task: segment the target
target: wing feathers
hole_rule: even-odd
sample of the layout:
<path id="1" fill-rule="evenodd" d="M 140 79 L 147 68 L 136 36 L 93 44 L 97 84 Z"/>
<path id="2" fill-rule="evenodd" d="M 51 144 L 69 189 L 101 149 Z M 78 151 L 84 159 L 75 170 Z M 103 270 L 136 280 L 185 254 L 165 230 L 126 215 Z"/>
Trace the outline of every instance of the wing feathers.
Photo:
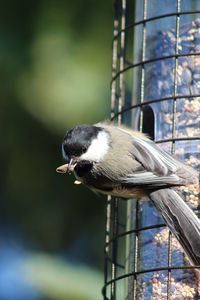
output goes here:
<path id="1" fill-rule="evenodd" d="M 196 184 L 198 181 L 198 176 L 197 172 L 174 157 L 168 154 L 152 141 L 145 136 L 144 134 L 127 129 L 124 127 L 117 127 L 106 124 L 102 126 L 109 132 L 111 141 L 110 150 L 102 163 L 104 172 L 110 176 L 116 181 L 120 178 L 120 179 L 124 184 L 141 186 L 145 189 L 145 184 L 147 188 L 150 186 L 157 187 L 166 187 L 178 185 Z"/>
<path id="2" fill-rule="evenodd" d="M 182 185 L 191 184 L 196 184 L 198 181 L 198 176 L 197 172 L 177 159 L 173 157 L 164 151 L 159 147 L 151 141 L 137 136 L 132 136 L 132 144 L 131 153 L 136 160 L 142 165 L 147 172 L 144 171 L 140 172 L 135 172 L 128 175 L 124 182 L 130 184 L 136 184 L 158 186 Z"/>
<path id="3" fill-rule="evenodd" d="M 172 174 L 168 176 L 158 176 L 154 174 L 151 172 L 144 172 L 140 173 L 136 173 L 128 175 L 128 176 L 124 181 L 124 183 L 138 185 L 151 185 L 155 187 L 156 186 L 161 186 L 166 184 L 168 185 L 173 184 L 178 184 L 179 180 L 179 178 L 177 175 L 173 174 Z"/>
<path id="4" fill-rule="evenodd" d="M 137 160 L 139 160 L 147 170 L 151 171 L 159 175 L 166 175 L 170 173 L 175 173 L 177 169 L 176 160 L 154 144 L 149 140 L 143 140 L 137 137 L 136 137 L 134 138 L 133 139 L 133 154 Z M 136 148 L 138 151 L 134 151 Z M 139 155 L 138 154 L 139 151 Z"/>

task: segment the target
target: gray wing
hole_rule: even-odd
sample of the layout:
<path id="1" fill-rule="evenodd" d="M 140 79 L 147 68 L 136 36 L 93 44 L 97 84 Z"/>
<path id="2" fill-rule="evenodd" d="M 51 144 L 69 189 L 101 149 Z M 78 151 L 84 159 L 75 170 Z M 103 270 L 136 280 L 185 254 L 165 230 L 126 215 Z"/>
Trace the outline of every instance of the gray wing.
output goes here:
<path id="1" fill-rule="evenodd" d="M 143 170 L 129 174 L 124 180 L 124 183 L 128 184 L 137 185 L 146 185 L 154 187 L 161 187 L 177 185 L 193 184 L 198 182 L 197 176 L 197 172 L 177 159 L 173 157 L 167 153 L 150 140 L 132 136 L 132 148 L 129 150 L 134 159 L 137 161 L 143 166 Z"/>

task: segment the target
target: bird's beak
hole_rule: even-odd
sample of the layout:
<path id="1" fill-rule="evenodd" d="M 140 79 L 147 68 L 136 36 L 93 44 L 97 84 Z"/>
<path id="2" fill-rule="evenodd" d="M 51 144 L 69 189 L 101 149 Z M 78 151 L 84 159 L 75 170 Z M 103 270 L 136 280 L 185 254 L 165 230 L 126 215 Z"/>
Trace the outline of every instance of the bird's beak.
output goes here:
<path id="1" fill-rule="evenodd" d="M 75 167 L 77 163 L 77 161 L 73 159 L 71 159 L 69 163 L 70 164 L 66 164 L 59 166 L 56 170 L 56 172 L 61 173 L 69 173 L 73 172 Z"/>
<path id="2" fill-rule="evenodd" d="M 77 163 L 78 162 L 74 159 L 70 159 L 70 161 L 68 165 L 67 171 L 68 173 L 73 172 L 75 167 Z"/>

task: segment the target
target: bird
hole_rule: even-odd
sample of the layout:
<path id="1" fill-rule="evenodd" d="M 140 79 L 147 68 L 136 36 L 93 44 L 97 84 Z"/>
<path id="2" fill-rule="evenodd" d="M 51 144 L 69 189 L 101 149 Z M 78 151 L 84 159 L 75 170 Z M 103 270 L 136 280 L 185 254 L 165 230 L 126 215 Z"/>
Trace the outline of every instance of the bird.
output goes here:
<path id="1" fill-rule="evenodd" d="M 67 132 L 62 143 L 62 154 L 67 163 L 57 168 L 56 171 L 60 173 L 74 173 L 76 179 L 74 184 L 82 184 L 95 192 L 122 198 L 126 199 L 137 198 L 148 196 L 153 203 L 168 227 L 180 244 L 192 265 L 200 265 L 200 220 L 197 216 L 176 191 L 177 187 L 199 183 L 198 176 L 198 172 L 175 157 L 167 153 L 146 135 L 142 133 L 123 126 L 114 125 L 107 122 L 101 122 L 92 125 L 88 124 L 78 125 L 71 129 Z"/>

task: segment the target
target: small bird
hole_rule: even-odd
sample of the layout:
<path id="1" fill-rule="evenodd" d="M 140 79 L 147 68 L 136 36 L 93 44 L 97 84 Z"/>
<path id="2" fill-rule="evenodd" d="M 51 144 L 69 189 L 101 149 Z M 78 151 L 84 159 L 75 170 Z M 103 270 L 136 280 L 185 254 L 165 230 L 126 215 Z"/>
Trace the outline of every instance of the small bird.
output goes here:
<path id="1" fill-rule="evenodd" d="M 128 199 L 136 197 L 148 196 L 162 216 L 166 224 L 179 242 L 190 261 L 194 265 L 200 265 L 200 220 L 173 188 L 180 186 L 192 184 L 198 184 L 198 173 L 193 169 L 167 153 L 158 146 L 144 134 L 121 126 L 115 126 L 104 122 L 91 125 L 80 125 L 73 128 L 66 133 L 62 145 L 62 154 L 67 163 L 57 168 L 56 171 L 62 173 L 69 173 L 73 172 L 76 178 L 75 184 L 83 184 L 94 191 L 109 195 Z"/>

